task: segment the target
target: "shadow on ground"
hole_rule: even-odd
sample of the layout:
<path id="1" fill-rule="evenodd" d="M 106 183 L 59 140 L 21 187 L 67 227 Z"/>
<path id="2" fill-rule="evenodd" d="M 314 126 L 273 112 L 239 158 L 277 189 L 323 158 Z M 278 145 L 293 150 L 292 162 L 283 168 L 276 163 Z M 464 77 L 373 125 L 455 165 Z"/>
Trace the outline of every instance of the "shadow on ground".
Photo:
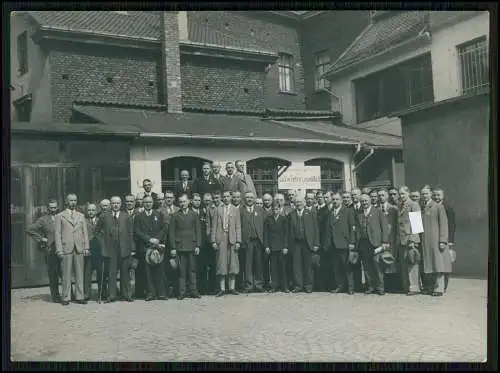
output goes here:
<path id="1" fill-rule="evenodd" d="M 36 294 L 30 296 L 22 297 L 21 300 L 34 301 L 41 301 L 45 302 L 52 303 L 51 295 L 49 294 Z"/>

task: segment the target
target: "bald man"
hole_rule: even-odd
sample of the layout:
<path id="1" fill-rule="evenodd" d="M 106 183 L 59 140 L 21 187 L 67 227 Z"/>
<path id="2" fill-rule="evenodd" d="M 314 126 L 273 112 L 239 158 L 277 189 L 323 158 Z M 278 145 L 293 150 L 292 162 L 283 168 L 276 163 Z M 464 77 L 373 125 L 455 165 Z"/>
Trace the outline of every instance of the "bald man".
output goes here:
<path id="1" fill-rule="evenodd" d="M 105 303 L 111 303 L 117 301 L 117 274 L 120 270 L 120 292 L 122 299 L 131 302 L 132 298 L 129 281 L 129 272 L 130 258 L 134 245 L 134 240 L 133 221 L 126 212 L 121 211 L 121 197 L 115 196 L 110 199 L 111 205 L 111 211 L 101 217 L 98 222 L 96 230 L 97 234 L 102 238 L 102 255 L 104 262 L 104 269 L 108 274 L 108 296 Z"/>

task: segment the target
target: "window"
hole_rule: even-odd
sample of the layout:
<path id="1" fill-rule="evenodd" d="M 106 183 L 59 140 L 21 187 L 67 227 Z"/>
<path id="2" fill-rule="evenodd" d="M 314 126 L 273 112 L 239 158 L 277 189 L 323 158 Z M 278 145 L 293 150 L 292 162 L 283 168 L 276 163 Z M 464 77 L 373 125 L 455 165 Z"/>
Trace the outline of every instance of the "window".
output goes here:
<path id="1" fill-rule="evenodd" d="M 329 88 L 329 80 L 320 77 L 327 71 L 330 63 L 330 56 L 328 50 L 317 53 L 315 56 L 315 82 L 314 84 L 315 90 L 320 90 L 324 88 Z"/>
<path id="2" fill-rule="evenodd" d="M 14 103 L 14 105 L 16 112 L 17 116 L 16 116 L 18 121 L 23 122 L 30 122 L 31 117 L 32 105 L 31 99 L 30 97 L 26 97 L 24 98 L 19 100 Z"/>
<path id="3" fill-rule="evenodd" d="M 489 66 L 487 41 L 486 36 L 461 45 L 457 46 L 460 64 L 462 90 L 462 94 L 467 94 L 481 88 L 489 86 Z"/>
<path id="4" fill-rule="evenodd" d="M 355 89 L 357 118 L 358 122 L 368 121 L 374 119 L 384 116 L 392 112 L 434 101 L 433 88 L 431 58 L 429 53 L 424 55 L 355 81 L 354 85 Z"/>
<path id="5" fill-rule="evenodd" d="M 26 30 L 17 37 L 18 66 L 18 69 L 19 75 L 24 75 L 28 70 L 28 36 Z"/>
<path id="6" fill-rule="evenodd" d="M 279 86 L 281 92 L 293 92 L 294 87 L 293 86 L 294 79 L 293 62 L 293 56 L 286 54 L 279 54 L 278 66 L 279 74 Z"/>

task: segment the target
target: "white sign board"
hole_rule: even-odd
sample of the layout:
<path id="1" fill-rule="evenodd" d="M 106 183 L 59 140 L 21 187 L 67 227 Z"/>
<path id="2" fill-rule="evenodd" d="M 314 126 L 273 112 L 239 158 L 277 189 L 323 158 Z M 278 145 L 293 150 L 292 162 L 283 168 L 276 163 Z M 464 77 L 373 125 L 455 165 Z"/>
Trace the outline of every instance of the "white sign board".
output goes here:
<path id="1" fill-rule="evenodd" d="M 414 234 L 422 233 L 424 232 L 422 219 L 420 211 L 417 211 L 413 212 L 409 212 L 409 217 L 411 229 L 411 233 Z"/>
<path id="2" fill-rule="evenodd" d="M 291 165 L 278 179 L 278 188 L 281 189 L 304 190 L 307 189 L 321 189 L 321 173 L 320 166 L 313 166 Z"/>

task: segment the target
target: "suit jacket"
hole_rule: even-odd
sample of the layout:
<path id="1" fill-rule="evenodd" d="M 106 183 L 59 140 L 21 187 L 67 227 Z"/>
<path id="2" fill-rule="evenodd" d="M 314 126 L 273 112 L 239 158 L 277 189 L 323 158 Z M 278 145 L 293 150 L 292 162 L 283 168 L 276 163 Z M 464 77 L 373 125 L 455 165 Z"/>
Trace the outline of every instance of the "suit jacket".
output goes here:
<path id="1" fill-rule="evenodd" d="M 288 217 L 283 215 L 279 215 L 277 219 L 272 215 L 267 216 L 264 222 L 264 246 L 271 249 L 273 251 L 279 251 L 285 248 L 288 248 Z"/>
<path id="2" fill-rule="evenodd" d="M 385 216 L 388 228 L 388 238 L 390 246 L 394 250 L 396 245 L 397 239 L 398 213 L 398 208 L 388 202 L 385 206 L 380 205 L 380 208 Z"/>
<path id="3" fill-rule="evenodd" d="M 252 179 L 250 175 L 246 173 L 244 174 L 237 172 L 236 175 L 240 178 L 241 182 L 239 184 L 240 191 L 243 197 L 246 192 L 252 192 L 254 196 L 257 196 L 256 190 Z"/>
<path id="4" fill-rule="evenodd" d="M 240 210 L 236 207 L 232 205 L 229 205 L 228 225 L 229 243 L 232 245 L 242 242 L 242 238 L 241 219 Z M 224 227 L 224 204 L 216 209 L 214 209 L 213 228 L 211 231 L 211 242 L 220 245 L 221 242 L 223 242 L 225 236 Z"/>
<path id="5" fill-rule="evenodd" d="M 224 176 L 220 174 L 216 177 L 215 175 L 212 175 L 212 177 L 215 182 L 215 184 L 214 191 L 218 191 L 222 192 L 224 189 Z"/>
<path id="6" fill-rule="evenodd" d="M 253 225 L 255 228 L 257 233 L 257 237 L 263 245 L 264 214 L 261 209 L 253 205 L 254 212 L 253 217 L 248 211 L 246 206 L 240 206 L 241 223 L 242 235 L 242 247 L 248 247 L 250 239 L 250 235 Z"/>
<path id="7" fill-rule="evenodd" d="M 132 218 L 126 212 L 120 211 L 118 218 L 118 238 L 117 243 L 114 239 L 113 234 L 115 223 L 114 213 L 104 214 L 98 221 L 96 232 L 101 238 L 101 255 L 104 257 L 113 257 L 118 254 L 121 257 L 128 257 L 133 250 L 134 232 L 134 227 Z M 116 244 L 118 243 L 119 251 L 116 253 Z"/>
<path id="8" fill-rule="evenodd" d="M 73 252 L 74 249 L 77 254 L 83 254 L 84 250 L 89 250 L 89 244 L 86 220 L 84 215 L 78 211 L 74 211 L 74 216 L 72 220 L 69 210 L 65 210 L 55 216 L 54 226 L 55 242 L 56 252 L 60 253 L 69 254 Z"/>
<path id="9" fill-rule="evenodd" d="M 133 233 L 132 248 L 132 252 L 136 252 L 136 247 L 135 228 L 135 218 L 138 213 L 137 209 L 134 209 L 131 215 L 127 210 L 124 210 L 123 212 L 128 215 L 129 219 L 131 220 Z"/>
<path id="10" fill-rule="evenodd" d="M 400 202 L 398 207 L 397 234 L 397 243 L 404 246 L 408 244 L 409 242 L 420 243 L 420 239 L 419 234 L 411 234 L 411 227 L 409 217 L 409 212 L 414 212 L 421 211 L 419 204 L 415 202 L 408 199 L 407 203 Z"/>
<path id="11" fill-rule="evenodd" d="M 99 217 L 95 217 L 95 222 L 94 224 L 90 218 L 86 218 L 87 227 L 87 231 L 89 239 L 89 247 L 92 255 L 97 257 L 101 256 L 101 242 L 97 234 L 96 233 L 96 227 L 98 226 L 100 218 Z"/>
<path id="12" fill-rule="evenodd" d="M 357 226 L 358 240 L 362 238 L 362 233 L 366 224 L 367 227 L 368 239 L 371 245 L 375 247 L 379 247 L 383 243 L 388 243 L 388 228 L 387 223 L 385 217 L 382 212 L 381 209 L 371 206 L 370 212 L 366 218 L 364 211 L 359 212 L 357 216 Z"/>
<path id="13" fill-rule="evenodd" d="M 182 181 L 180 181 L 175 185 L 174 190 L 175 197 L 178 199 L 181 195 L 186 194 L 187 194 L 190 199 L 192 197 L 193 189 L 193 182 L 189 180 L 188 180 L 186 188 L 183 187 L 183 185 Z"/>
<path id="14" fill-rule="evenodd" d="M 204 207 L 201 209 L 202 213 L 202 229 L 204 229 L 204 233 L 206 238 L 208 242 L 212 242 L 211 238 L 212 228 L 213 227 L 215 226 L 215 222 L 216 208 L 208 208 Z"/>
<path id="15" fill-rule="evenodd" d="M 194 251 L 196 247 L 200 248 L 202 243 L 202 231 L 199 216 L 190 209 L 186 215 L 180 210 L 173 215 L 169 228 L 169 241 L 172 249 L 179 251 L 186 252 Z"/>
<path id="16" fill-rule="evenodd" d="M 192 192 L 200 194 L 200 195 L 203 200 L 203 196 L 206 192 L 207 193 L 213 194 L 216 190 L 220 190 L 220 187 L 213 177 L 210 175 L 207 181 L 204 177 L 204 176 L 194 181 L 192 185 Z"/>
<path id="17" fill-rule="evenodd" d="M 283 209 L 283 214 L 286 216 L 290 215 L 291 212 L 295 210 L 294 207 L 288 206 L 284 206 Z"/>
<path id="18" fill-rule="evenodd" d="M 234 174 L 230 177 L 227 175 L 223 177 L 223 191 L 229 191 L 231 192 L 240 191 L 244 188 L 243 187 L 239 185 L 241 184 L 241 178 L 236 174 Z"/>
<path id="19" fill-rule="evenodd" d="M 333 209 L 329 214 L 327 222 L 325 226 L 325 234 L 323 246 L 327 250 L 331 248 L 340 249 L 347 249 L 350 244 L 355 244 L 356 240 L 355 215 L 353 209 L 342 206 L 336 216 Z"/>
<path id="20" fill-rule="evenodd" d="M 319 247 L 320 243 L 318 223 L 316 215 L 304 209 L 302 217 L 303 217 L 305 239 L 311 251 L 313 247 Z M 293 210 L 289 216 L 289 226 L 288 231 L 289 237 L 288 241 L 290 246 L 294 245 L 298 238 L 300 233 L 299 228 L 299 218 L 297 210 Z"/>
<path id="21" fill-rule="evenodd" d="M 52 219 L 52 215 L 48 214 L 43 216 L 38 219 L 31 225 L 30 225 L 26 231 L 26 233 L 42 245 L 46 245 L 47 249 L 52 252 L 56 251 L 55 250 L 55 233 L 54 235 L 55 227 L 54 222 L 56 218 Z M 47 243 L 42 243 L 42 238 L 46 238 L 48 240 Z"/>
<path id="22" fill-rule="evenodd" d="M 449 243 L 454 243 L 455 241 L 455 235 L 456 227 L 455 214 L 454 210 L 450 205 L 445 202 L 443 202 L 443 206 L 445 210 L 447 216 L 448 224 L 448 239 Z"/>
<path id="23" fill-rule="evenodd" d="M 157 211 L 153 210 L 151 216 L 147 216 L 145 211 L 136 215 L 134 219 L 134 233 L 137 240 L 137 251 L 144 254 L 149 246 L 149 241 L 152 237 L 158 239 L 161 243 L 165 244 L 167 240 L 166 227 L 163 214 L 162 214 Z"/>
<path id="24" fill-rule="evenodd" d="M 179 207 L 174 205 L 169 209 L 166 208 L 168 207 L 162 207 L 156 210 L 163 215 L 165 224 L 168 226 L 170 223 L 172 217 L 178 210 L 179 212 Z"/>
<path id="25" fill-rule="evenodd" d="M 268 209 L 267 210 L 264 206 L 262 209 L 262 210 L 264 217 L 264 222 L 266 218 L 267 219 L 268 216 L 272 216 L 273 214 L 273 208 L 271 207 Z"/>

